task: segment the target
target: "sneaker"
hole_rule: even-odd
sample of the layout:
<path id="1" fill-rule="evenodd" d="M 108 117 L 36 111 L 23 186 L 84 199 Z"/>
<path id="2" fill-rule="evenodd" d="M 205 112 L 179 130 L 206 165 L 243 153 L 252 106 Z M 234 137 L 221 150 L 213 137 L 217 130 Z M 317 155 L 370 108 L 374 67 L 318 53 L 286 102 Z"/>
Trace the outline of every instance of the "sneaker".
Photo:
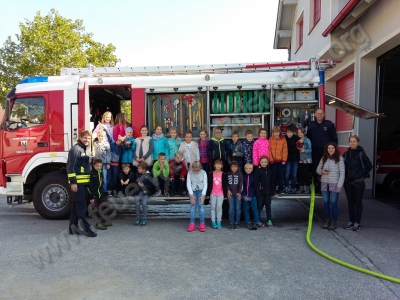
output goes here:
<path id="1" fill-rule="evenodd" d="M 272 222 L 273 221 L 269 220 L 268 221 L 266 224 L 268 228 L 272 228 L 273 226 Z"/>
<path id="2" fill-rule="evenodd" d="M 205 232 L 206 230 L 205 224 L 203 221 L 201 224 L 200 222 L 199 229 L 200 232 Z"/>
<path id="3" fill-rule="evenodd" d="M 214 221 L 213 220 L 211 226 L 213 229 L 217 229 L 218 228 L 216 222 Z"/>
<path id="4" fill-rule="evenodd" d="M 251 230 L 253 226 L 253 223 L 249 222 L 247 224 L 247 229 Z"/>
<path id="5" fill-rule="evenodd" d="M 297 192 L 296 188 L 292 189 L 291 189 L 289 193 L 290 194 L 297 194 Z"/>
<path id="6" fill-rule="evenodd" d="M 166 192 L 165 190 L 164 195 L 165 197 L 169 197 L 170 195 L 167 190 Z"/>
<path id="7" fill-rule="evenodd" d="M 354 231 L 359 231 L 360 229 L 360 225 L 358 224 L 356 225 L 355 223 L 352 229 Z"/>
<path id="8" fill-rule="evenodd" d="M 196 225 L 194 223 L 190 223 L 187 229 L 188 232 L 192 232 L 196 229 Z"/>
<path id="9" fill-rule="evenodd" d="M 344 225 L 344 229 L 348 230 L 353 229 L 354 224 L 350 222 L 345 226 Z"/>
<path id="10" fill-rule="evenodd" d="M 113 190 L 113 194 L 116 195 L 117 194 L 117 190 Z"/>
<path id="11" fill-rule="evenodd" d="M 110 190 L 108 190 L 108 196 L 113 196 L 113 192 Z"/>
<path id="12" fill-rule="evenodd" d="M 159 190 L 152 196 L 156 197 L 160 196 L 162 194 L 161 191 L 162 190 Z"/>
<path id="13" fill-rule="evenodd" d="M 145 219 L 143 219 L 141 225 L 143 227 L 145 227 L 147 224 L 147 220 Z"/>
<path id="14" fill-rule="evenodd" d="M 141 222 L 141 219 L 137 219 L 135 223 L 135 226 L 140 226 Z"/>
<path id="15" fill-rule="evenodd" d="M 235 223 L 234 226 L 234 230 L 238 230 L 240 226 L 239 227 L 239 223 Z"/>
<path id="16" fill-rule="evenodd" d="M 285 187 L 284 190 L 284 194 L 290 194 L 290 190 L 291 191 L 288 187 Z"/>
<path id="17" fill-rule="evenodd" d="M 222 229 L 222 226 L 221 222 L 217 222 L 217 229 Z"/>
<path id="18" fill-rule="evenodd" d="M 107 227 L 104 225 L 100 223 L 101 224 L 96 224 L 96 228 L 100 230 L 107 230 Z"/>
<path id="19" fill-rule="evenodd" d="M 230 223 L 229 228 L 230 230 L 234 230 L 234 223 Z"/>
<path id="20" fill-rule="evenodd" d="M 257 227 L 262 228 L 266 227 L 265 226 L 264 224 L 259 221 L 257 224 Z"/>
<path id="21" fill-rule="evenodd" d="M 95 237 L 98 235 L 96 233 L 90 230 L 90 231 L 85 233 L 86 236 L 89 237 Z"/>
<path id="22" fill-rule="evenodd" d="M 102 223 L 104 226 L 109 227 L 113 225 L 111 222 L 105 221 L 106 222 Z"/>

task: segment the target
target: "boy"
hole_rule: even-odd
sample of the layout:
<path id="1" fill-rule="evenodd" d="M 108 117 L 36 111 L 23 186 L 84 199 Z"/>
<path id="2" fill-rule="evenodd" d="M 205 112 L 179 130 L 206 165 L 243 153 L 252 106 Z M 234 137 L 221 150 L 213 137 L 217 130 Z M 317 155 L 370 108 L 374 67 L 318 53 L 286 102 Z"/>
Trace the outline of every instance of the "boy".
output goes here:
<path id="1" fill-rule="evenodd" d="M 253 164 L 251 163 L 246 163 L 244 167 L 245 173 L 243 177 L 243 185 L 244 187 L 242 193 L 242 199 L 244 200 L 243 205 L 244 215 L 245 221 L 249 230 L 257 230 L 257 227 L 265 227 L 259 220 L 258 211 L 258 206 L 257 199 L 255 195 L 254 187 L 254 183 Z M 250 214 L 249 212 L 251 206 L 254 220 L 254 224 L 250 220 Z"/>
<path id="2" fill-rule="evenodd" d="M 231 143 L 229 144 L 230 150 L 230 152 L 228 158 L 228 163 L 230 164 L 234 161 L 238 162 L 239 171 L 240 170 L 242 170 L 243 166 L 244 155 L 243 146 L 241 141 L 239 141 L 239 135 L 238 131 L 234 131 L 231 136 Z"/>
<path id="3" fill-rule="evenodd" d="M 122 167 L 122 171 L 119 174 L 119 178 L 122 189 L 122 191 L 118 192 L 118 196 L 121 197 L 122 197 L 126 196 L 125 192 L 126 188 L 129 184 L 134 182 L 134 175 L 132 171 L 129 163 L 123 163 L 121 167 Z"/>
<path id="4" fill-rule="evenodd" d="M 186 176 L 188 172 L 185 161 L 184 163 L 183 160 L 183 153 L 179 151 L 177 151 L 174 158 L 170 161 L 169 166 L 169 173 L 171 188 L 171 193 L 172 197 L 177 191 L 181 197 L 184 196 L 183 191 L 183 190 L 185 186 L 185 176 Z M 178 187 L 178 191 L 176 190 Z"/>
<path id="5" fill-rule="evenodd" d="M 107 230 L 107 227 L 112 226 L 112 223 L 107 222 L 100 214 L 99 211 L 100 207 L 108 206 L 107 197 L 107 193 L 103 193 L 101 190 L 102 182 L 102 170 L 103 164 L 101 159 L 94 159 L 93 163 L 93 167 L 90 173 L 90 177 L 89 194 L 90 202 L 89 211 L 91 212 L 92 216 L 96 223 L 96 228 L 100 230 Z"/>
<path id="6" fill-rule="evenodd" d="M 283 172 L 285 163 L 287 162 L 288 151 L 286 139 L 284 136 L 281 136 L 281 128 L 278 126 L 274 126 L 272 130 L 273 134 L 269 140 L 269 149 L 270 153 L 269 162 L 271 165 L 272 172 L 272 176 L 274 181 L 273 188 L 277 188 L 275 187 L 278 186 L 278 194 L 282 194 L 284 191 L 283 183 L 284 177 Z"/>
<path id="7" fill-rule="evenodd" d="M 133 130 L 130 126 L 125 129 L 125 134 L 126 134 L 125 138 L 122 143 L 122 152 L 121 163 L 124 164 L 128 163 L 131 167 L 132 165 L 133 160 L 134 156 L 134 153 L 136 149 L 136 145 L 135 140 L 132 135 L 133 135 Z"/>
<path id="8" fill-rule="evenodd" d="M 162 152 L 158 154 L 158 159 L 153 166 L 153 175 L 156 181 L 157 179 L 159 184 L 159 185 L 164 184 L 164 195 L 169 198 L 169 180 L 170 182 L 169 173 L 169 166 L 165 153 Z M 160 191 L 159 189 L 157 194 L 161 194 L 161 189 Z"/>
<path id="9" fill-rule="evenodd" d="M 245 133 L 245 139 L 242 144 L 244 155 L 244 164 L 251 163 L 249 164 L 253 164 L 253 147 L 254 143 L 253 134 L 251 130 L 247 130 Z"/>
<path id="10" fill-rule="evenodd" d="M 147 224 L 147 205 L 149 197 L 149 193 L 148 191 L 152 188 L 153 184 L 152 178 L 148 170 L 149 167 L 147 163 L 141 161 L 138 165 L 138 177 L 137 182 L 142 191 L 138 192 L 135 196 L 135 205 L 136 219 L 135 226 L 140 226 L 145 227 Z M 140 209 L 140 205 L 142 205 L 142 214 Z"/>
<path id="11" fill-rule="evenodd" d="M 230 151 L 229 149 L 229 145 L 226 140 L 222 137 L 222 130 L 219 126 L 214 129 L 214 137 L 211 138 L 208 147 L 207 152 L 208 150 L 208 155 L 211 161 L 211 167 L 213 171 L 214 169 L 214 164 L 217 159 L 218 159 L 224 162 L 223 172 L 224 171 L 225 173 L 228 169 L 228 165 L 225 163 Z"/>
<path id="12" fill-rule="evenodd" d="M 286 163 L 285 182 L 285 194 L 296 194 L 297 171 L 300 158 L 299 151 L 296 145 L 297 141 L 299 141 L 299 137 L 296 135 L 294 135 L 296 128 L 292 125 L 286 128 L 286 139 L 288 150 L 288 155 Z M 289 183 L 290 180 L 290 185 Z"/>
<path id="13" fill-rule="evenodd" d="M 231 171 L 229 171 L 227 175 L 228 185 L 227 192 L 227 196 L 229 200 L 229 223 L 230 221 L 229 230 L 238 230 L 239 226 L 241 211 L 241 195 L 243 188 L 243 177 L 242 173 L 238 169 L 238 164 L 235 160 L 231 164 Z"/>

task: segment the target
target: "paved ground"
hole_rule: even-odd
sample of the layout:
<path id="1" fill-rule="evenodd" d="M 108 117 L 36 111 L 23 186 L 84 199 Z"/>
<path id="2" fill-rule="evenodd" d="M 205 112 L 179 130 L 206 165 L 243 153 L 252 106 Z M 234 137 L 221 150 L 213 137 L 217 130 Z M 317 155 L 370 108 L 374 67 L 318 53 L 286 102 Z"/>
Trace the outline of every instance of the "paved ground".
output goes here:
<path id="1" fill-rule="evenodd" d="M 309 248 L 305 240 L 308 218 L 309 199 L 275 199 L 272 207 L 274 228 L 252 231 L 242 228 L 236 231 L 210 229 L 208 221 L 207 232 L 186 233 L 189 206 L 184 204 L 152 205 L 148 226 L 144 228 L 133 227 L 134 215 L 129 211 L 118 214 L 110 230 L 98 232 L 98 238 L 91 238 L 63 235 L 69 221 L 49 221 L 40 217 L 29 204 L 11 208 L 0 198 L 0 264 L 3 276 L 0 285 L 0 299 L 400 299 L 400 285 L 359 273 L 336 264 L 322 257 Z M 317 200 L 311 239 L 315 246 L 333 256 L 358 266 L 400 278 L 400 231 L 400 211 L 378 201 L 366 199 L 361 232 L 352 232 L 339 228 L 332 232 L 321 229 L 322 200 Z M 340 208 L 339 220 L 341 225 L 347 222 L 347 204 L 342 195 L 339 202 Z M 51 249 L 51 259 L 45 255 L 44 245 L 54 245 L 57 238 L 64 241 L 58 249 Z M 38 264 L 39 249 L 44 260 Z M 205 212 L 209 218 L 209 206 Z"/>

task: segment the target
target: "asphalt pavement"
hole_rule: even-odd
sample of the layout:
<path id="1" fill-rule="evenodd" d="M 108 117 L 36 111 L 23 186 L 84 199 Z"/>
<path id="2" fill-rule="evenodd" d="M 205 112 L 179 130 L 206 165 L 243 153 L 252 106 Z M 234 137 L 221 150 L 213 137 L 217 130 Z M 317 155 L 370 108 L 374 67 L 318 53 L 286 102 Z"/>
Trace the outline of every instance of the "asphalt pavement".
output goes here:
<path id="1" fill-rule="evenodd" d="M 252 232 L 242 227 L 237 231 L 227 230 L 227 220 L 223 220 L 223 230 L 210 229 L 209 206 L 206 206 L 207 232 L 186 232 L 189 218 L 189 205 L 187 201 L 174 202 L 152 201 L 149 210 L 148 226 L 143 228 L 133 226 L 135 218 L 130 205 L 125 206 L 112 221 L 114 225 L 105 231 L 97 231 L 97 238 L 67 235 L 68 220 L 50 221 L 39 216 L 30 203 L 10 208 L 4 198 L 0 198 L 0 264 L 3 276 L 0 285 L 0 299 L 400 299 L 400 285 L 343 267 L 319 255 L 308 246 L 305 239 L 307 229 L 310 198 L 274 198 L 272 206 L 274 228 L 262 228 Z M 339 200 L 339 226 L 334 232 L 322 229 L 323 204 L 321 199 L 317 199 L 311 236 L 311 240 L 315 246 L 332 256 L 357 266 L 398 278 L 400 278 L 400 210 L 373 199 L 365 199 L 361 231 L 357 232 L 341 229 L 347 222 L 347 202 L 342 194 Z"/>

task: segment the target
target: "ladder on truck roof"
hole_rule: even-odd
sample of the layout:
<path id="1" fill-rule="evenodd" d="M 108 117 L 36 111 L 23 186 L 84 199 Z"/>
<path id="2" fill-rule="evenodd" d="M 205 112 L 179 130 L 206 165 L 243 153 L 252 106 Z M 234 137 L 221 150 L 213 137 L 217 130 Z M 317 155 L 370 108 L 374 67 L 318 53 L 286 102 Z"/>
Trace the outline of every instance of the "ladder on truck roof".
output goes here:
<path id="1" fill-rule="evenodd" d="M 216 74 L 243 73 L 268 72 L 303 70 L 315 70 L 316 68 L 314 58 L 308 61 L 290 62 L 255 63 L 225 64 L 205 65 L 169 66 L 131 67 L 96 67 L 92 65 L 89 65 L 85 68 L 61 68 L 61 75 L 78 75 L 81 77 L 121 77 L 144 76 L 187 75 Z"/>

